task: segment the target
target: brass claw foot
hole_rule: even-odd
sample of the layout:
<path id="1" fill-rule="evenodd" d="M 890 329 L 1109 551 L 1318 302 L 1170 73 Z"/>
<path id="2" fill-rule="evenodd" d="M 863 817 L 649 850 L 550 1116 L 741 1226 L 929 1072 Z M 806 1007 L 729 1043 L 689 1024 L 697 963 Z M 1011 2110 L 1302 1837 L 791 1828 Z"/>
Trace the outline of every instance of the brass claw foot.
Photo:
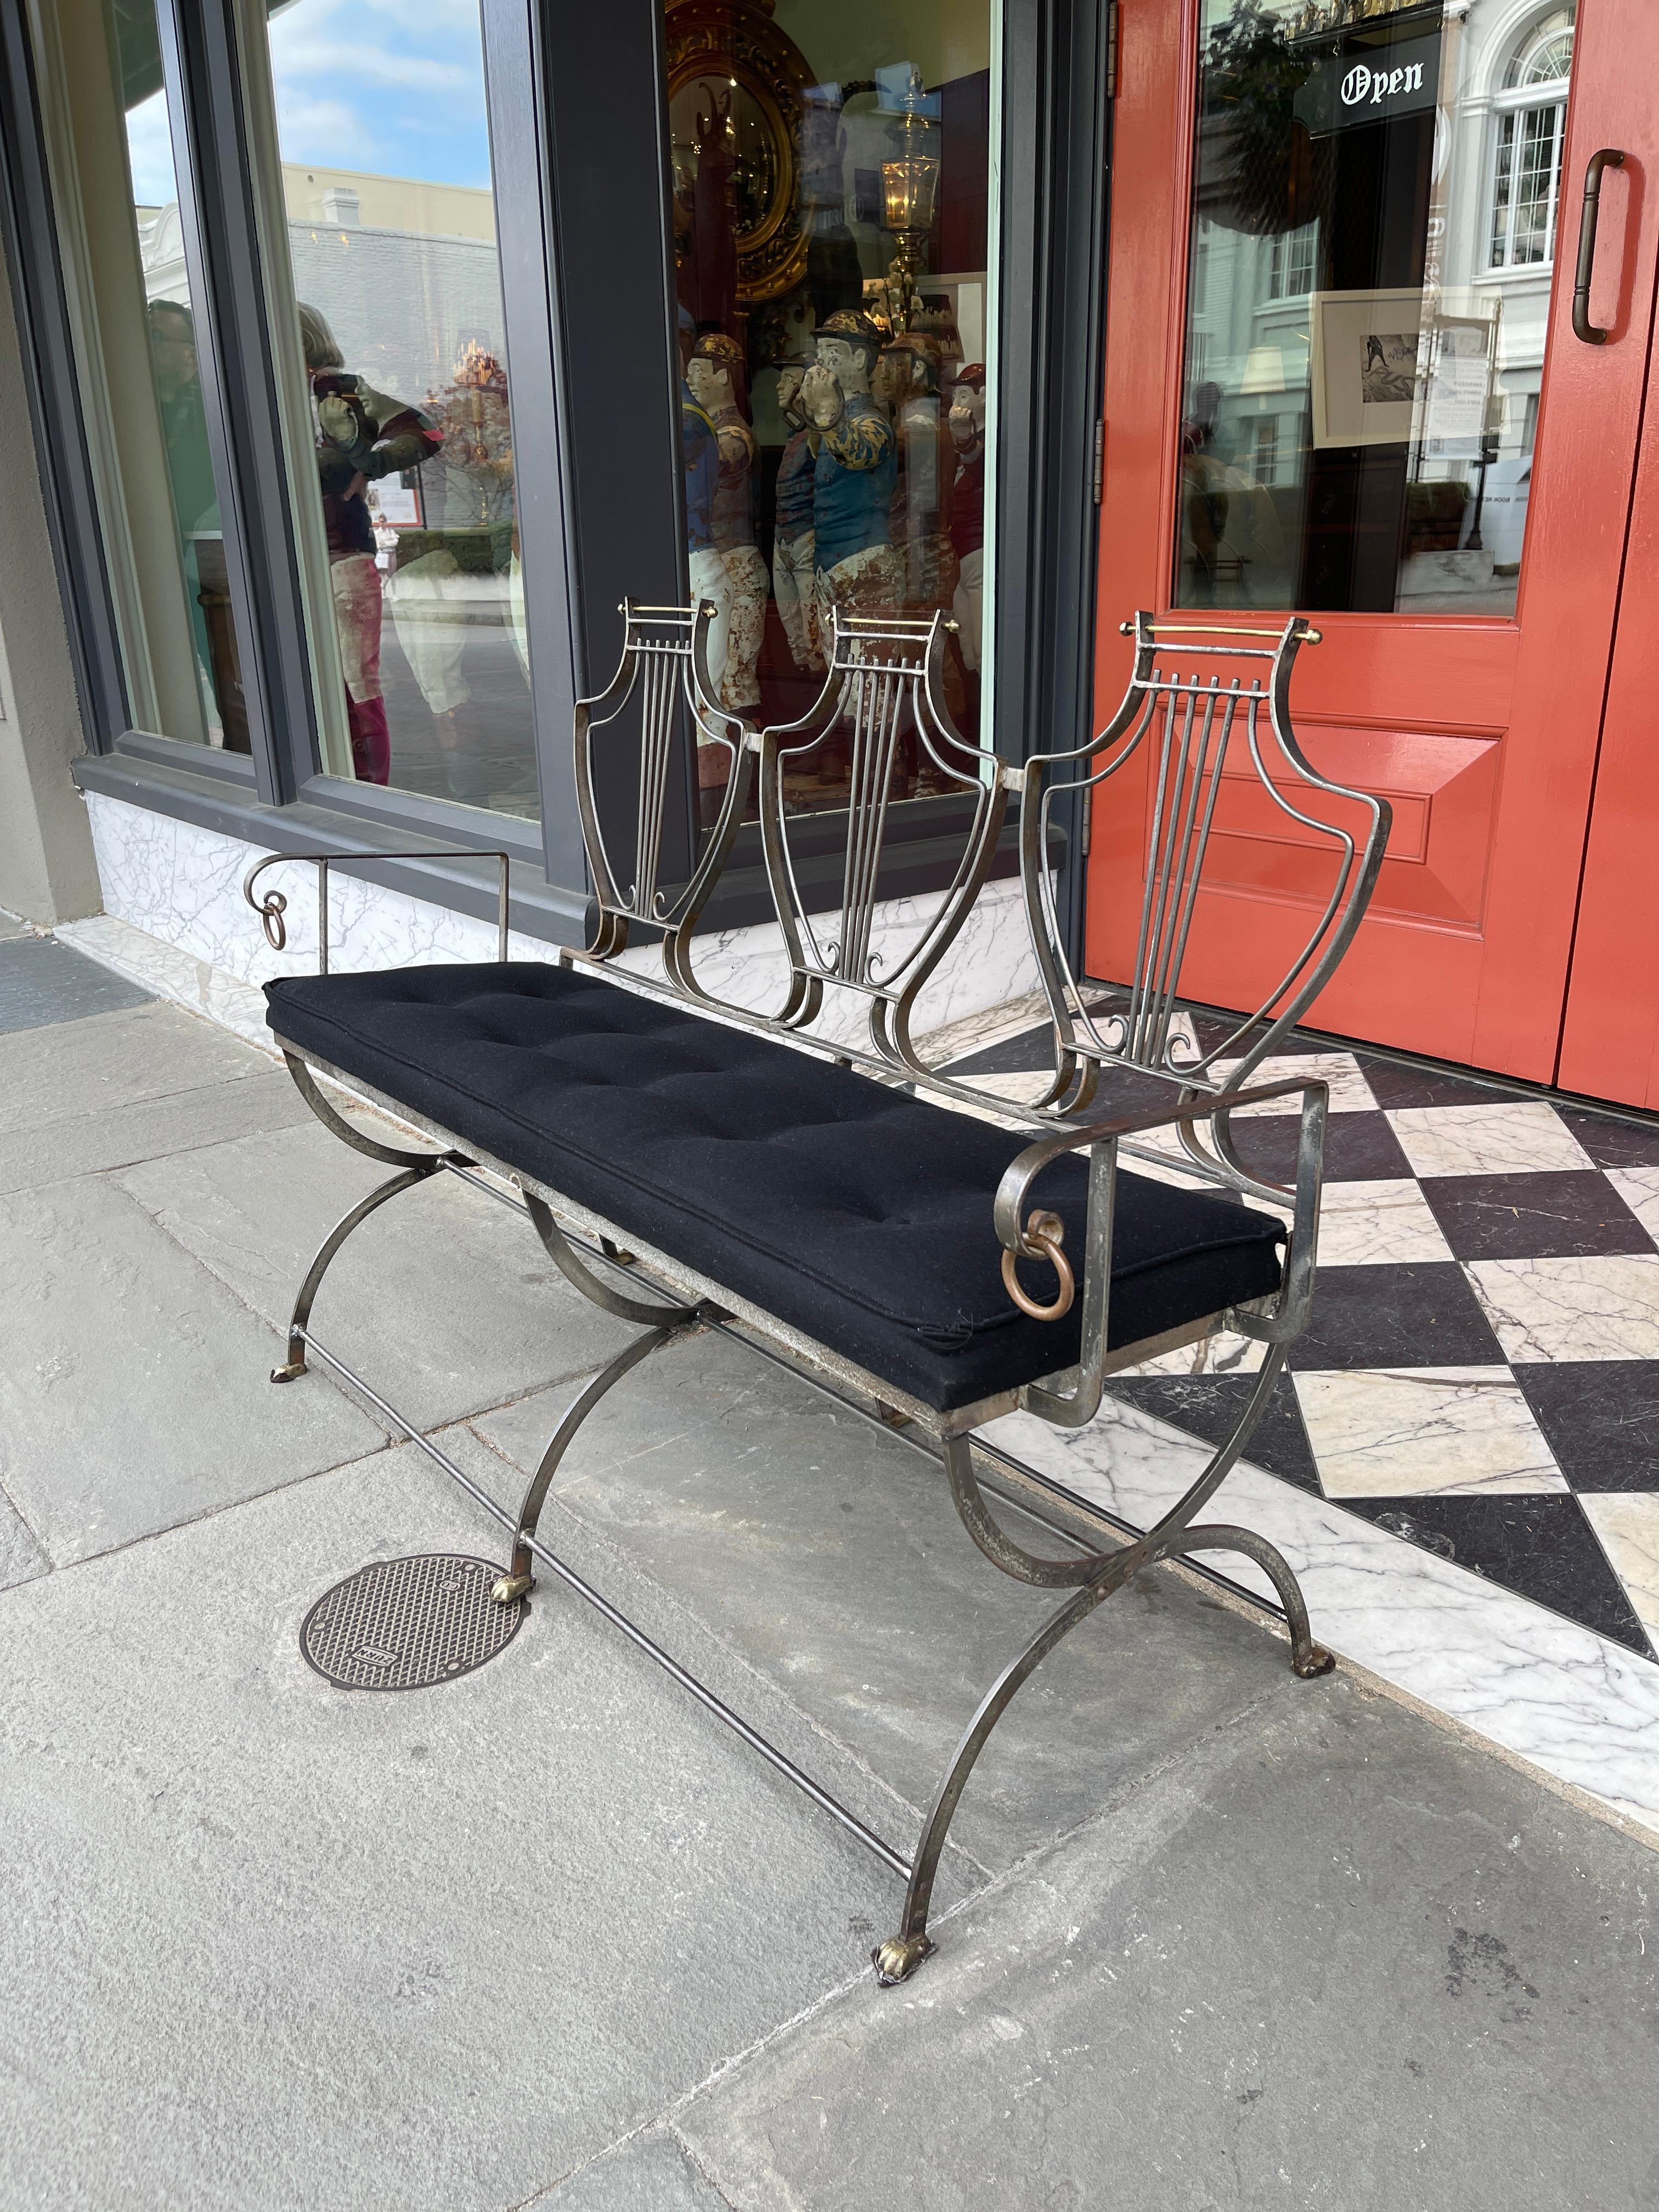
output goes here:
<path id="1" fill-rule="evenodd" d="M 529 1572 L 517 1575 L 507 1574 L 498 1578 L 492 1588 L 491 1595 L 494 1601 L 505 1607 L 526 1595 L 534 1585 L 533 1577 Z"/>
<path id="2" fill-rule="evenodd" d="M 270 1372 L 270 1379 L 272 1383 L 285 1383 L 299 1378 L 307 1371 L 303 1356 L 273 1369 Z"/>
<path id="3" fill-rule="evenodd" d="M 1336 1662 L 1334 1655 L 1324 1647 L 1312 1643 L 1304 1656 L 1293 1655 L 1291 1662 L 1293 1671 L 1300 1679 L 1311 1680 L 1328 1674 L 1334 1669 Z"/>
<path id="4" fill-rule="evenodd" d="M 936 1947 L 924 1932 L 911 1937 L 890 1939 L 873 1949 L 871 1955 L 878 1984 L 884 1988 L 894 1986 L 907 1978 Z"/>

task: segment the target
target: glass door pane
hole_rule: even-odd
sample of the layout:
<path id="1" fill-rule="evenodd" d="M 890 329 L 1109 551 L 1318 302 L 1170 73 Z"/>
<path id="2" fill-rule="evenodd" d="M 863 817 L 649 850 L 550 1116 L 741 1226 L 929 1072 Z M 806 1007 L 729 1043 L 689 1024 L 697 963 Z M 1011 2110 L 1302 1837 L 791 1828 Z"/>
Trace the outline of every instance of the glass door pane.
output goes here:
<path id="1" fill-rule="evenodd" d="M 1204 0 L 1184 378 L 1176 605 L 1513 616 L 1524 543 L 1553 274 L 1575 12 L 1571 4 L 1517 9 L 1511 0 L 1354 8 L 1344 0 Z"/>
<path id="2" fill-rule="evenodd" d="M 965 733 L 988 728 L 987 488 L 995 412 L 993 131 L 996 97 L 991 0 L 923 0 L 900 15 L 806 0 L 716 8 L 702 0 L 667 0 L 665 18 L 690 588 L 718 607 L 714 657 L 725 703 L 765 724 L 795 720 L 818 694 L 830 612 L 952 616 L 957 626 L 946 651 L 946 699 Z M 831 739 L 789 796 L 801 808 L 844 804 L 851 765 Z M 924 796 L 944 786 L 910 738 L 902 794 Z M 720 776 L 726 756 L 710 746 L 699 763 L 705 776 Z"/>
<path id="3" fill-rule="evenodd" d="M 334 0 L 293 0 L 271 10 L 269 33 L 287 249 L 287 305 L 298 324 L 315 467 L 295 493 L 317 505 L 326 544 L 330 605 L 313 628 L 335 646 L 344 743 L 327 764 L 337 774 L 521 816 L 538 815 L 507 351 L 478 0 L 432 0 L 414 11 Z"/>

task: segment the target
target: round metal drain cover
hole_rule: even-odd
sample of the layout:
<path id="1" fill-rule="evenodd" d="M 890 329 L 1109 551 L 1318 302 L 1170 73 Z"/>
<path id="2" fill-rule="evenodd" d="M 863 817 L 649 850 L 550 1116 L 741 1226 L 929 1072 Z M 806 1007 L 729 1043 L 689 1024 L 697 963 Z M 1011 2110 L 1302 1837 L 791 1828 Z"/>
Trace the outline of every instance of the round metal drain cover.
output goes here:
<path id="1" fill-rule="evenodd" d="M 412 1556 L 372 1563 L 327 1591 L 309 1611 L 300 1631 L 302 1654 L 313 1668 L 339 1687 L 362 1690 L 394 1691 L 418 1689 L 455 1679 L 495 1657 L 514 1637 L 527 1610 L 525 1599 L 498 1606 L 490 1594 L 503 1570 L 497 1565 L 471 1557 L 438 1554 Z"/>

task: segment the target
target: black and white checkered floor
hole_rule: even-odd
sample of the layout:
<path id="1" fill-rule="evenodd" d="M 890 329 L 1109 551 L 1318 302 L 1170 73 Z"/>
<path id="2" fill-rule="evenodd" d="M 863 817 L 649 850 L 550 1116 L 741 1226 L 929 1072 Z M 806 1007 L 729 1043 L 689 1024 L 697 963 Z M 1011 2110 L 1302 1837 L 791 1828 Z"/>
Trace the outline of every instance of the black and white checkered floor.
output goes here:
<path id="1" fill-rule="evenodd" d="M 1329 1079 L 1331 1098 L 1316 1312 L 1247 1453 L 1255 1465 L 1617 1642 L 1645 1661 L 1659 1661 L 1659 1120 L 1630 1118 L 1316 1039 L 1297 1039 L 1282 1059 Z M 1217 1441 L 1229 1430 L 1261 1348 L 1227 1336 L 1112 1378 L 1112 1394 L 1196 1437 Z M 952 1069 L 1016 1097 L 1020 1075 L 1044 1066 L 1047 1029 L 1029 1030 L 967 1056 Z M 1282 1182 L 1292 1175 L 1297 1127 L 1294 1100 L 1288 1113 L 1260 1111 L 1235 1123 L 1243 1157 Z M 1169 1103 L 1164 1087 L 1131 1077 L 1108 1095 L 1125 1110 Z M 1188 1018 L 1206 1047 L 1224 1032 L 1200 1012 Z M 1276 1058 L 1255 1072 L 1255 1081 L 1292 1070 Z"/>

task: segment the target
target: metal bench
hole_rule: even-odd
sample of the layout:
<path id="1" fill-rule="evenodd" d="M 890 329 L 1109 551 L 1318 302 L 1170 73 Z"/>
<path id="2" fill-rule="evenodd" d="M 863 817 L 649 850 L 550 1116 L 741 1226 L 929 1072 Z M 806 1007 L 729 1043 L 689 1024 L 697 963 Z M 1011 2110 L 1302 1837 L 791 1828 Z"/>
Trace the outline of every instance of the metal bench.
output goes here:
<path id="1" fill-rule="evenodd" d="M 1267 1574 L 1282 1603 L 1297 1675 L 1328 1670 L 1292 1571 L 1261 1536 L 1196 1519 L 1244 1449 L 1310 1308 L 1327 1094 L 1321 1080 L 1249 1083 L 1250 1074 L 1331 975 L 1368 903 L 1389 831 L 1387 805 L 1318 776 L 1291 733 L 1287 687 L 1306 626 L 1133 624 L 1135 668 L 1121 711 L 1091 745 L 1012 767 L 961 736 L 942 703 L 945 619 L 838 622 L 822 696 L 801 722 L 757 732 L 716 705 L 706 667 L 709 610 L 629 605 L 617 678 L 575 713 L 575 775 L 599 922 L 591 945 L 538 961 L 507 959 L 508 860 L 500 854 L 499 960 L 363 974 L 329 973 L 326 860 L 320 863 L 319 973 L 267 984 L 270 1029 L 307 1103 L 341 1140 L 395 1170 L 330 1232 L 300 1288 L 276 1382 L 296 1380 L 313 1356 L 439 1464 L 513 1537 L 494 1601 L 520 1606 L 539 1567 L 577 1590 L 907 1882 L 898 1929 L 872 1954 L 883 1984 L 902 1980 L 929 1952 L 928 1906 L 947 1831 L 973 1766 L 1009 1701 L 1048 1651 L 1145 1565 L 1190 1551 L 1243 1553 Z M 1065 1599 L 990 1686 L 963 1731 L 913 1852 L 878 1836 L 614 1609 L 538 1538 L 538 1516 L 559 1462 L 593 1407 L 650 1352 L 701 1327 L 730 1330 L 939 1456 L 963 1527 L 998 1570 Z M 447 1172 L 521 1207 L 562 1274 L 595 1304 L 641 1332 L 577 1394 L 514 1514 L 496 1503 L 312 1331 L 312 1309 L 329 1265 L 353 1230 L 387 1200 Z M 984 1454 L 973 1432 L 1016 1407 L 1072 1428 L 1095 1417 L 1107 1375 L 1228 1326 L 1264 1344 L 1261 1372 L 1235 1428 L 1176 1505 L 1133 1542 L 1085 1515 L 1086 1543 L 1039 1480 Z M 1329 841 L 1334 885 L 1304 950 L 1261 1006 L 1207 1050 L 1179 1017 L 1177 991 L 1227 768 L 1252 775 L 1308 838 Z M 1053 1020 L 1054 1079 L 1036 1106 L 999 1099 L 927 1064 L 910 1031 L 916 1003 L 988 881 L 1009 799 L 1019 799 L 1024 896 Z M 1150 847 L 1134 971 L 1108 1012 L 1067 964 L 1054 907 L 1047 838 L 1056 794 L 1098 791 L 1137 754 L 1150 757 Z M 757 770 L 759 823 L 787 969 L 775 1007 L 761 1013 L 721 1002 L 696 975 L 695 929 L 744 817 Z M 961 795 L 958 863 L 945 893 L 898 945 L 878 942 L 884 837 L 907 742 Z M 830 924 L 802 898 L 787 779 L 835 734 L 849 744 L 854 790 L 839 823 L 842 902 Z M 683 882 L 663 880 L 665 820 L 690 739 L 724 749 L 728 779 L 701 854 Z M 1240 1159 L 1231 1115 L 1268 1101 L 1300 1101 L 1294 1183 L 1268 1182 Z M 437 1148 L 407 1151 L 343 1117 L 322 1080 L 383 1108 Z M 1163 1109 L 1089 1119 L 1085 1110 L 1115 1076 L 1169 1086 Z M 1034 1552 L 992 1510 L 975 1455 L 1005 1505 L 1069 1537 L 1070 1553 Z M 830 999 L 860 1002 L 868 1042 L 854 1047 L 809 1033 Z M 285 894 L 258 886 L 277 858 L 253 867 L 244 887 L 275 948 L 286 946 Z M 641 930 L 661 945 L 661 976 L 617 963 Z M 1151 1176 L 1125 1165 L 1161 1133 Z"/>

